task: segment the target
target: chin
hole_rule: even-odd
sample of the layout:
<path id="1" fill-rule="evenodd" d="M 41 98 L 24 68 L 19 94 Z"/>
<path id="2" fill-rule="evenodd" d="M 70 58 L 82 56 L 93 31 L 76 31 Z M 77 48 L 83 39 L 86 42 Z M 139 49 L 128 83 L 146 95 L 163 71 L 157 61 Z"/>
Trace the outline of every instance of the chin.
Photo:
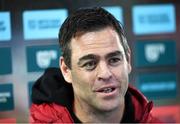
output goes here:
<path id="1" fill-rule="evenodd" d="M 107 102 L 107 101 L 103 103 L 100 107 L 101 110 L 105 112 L 110 112 L 116 110 L 121 107 L 121 103 L 118 99 L 118 101 L 111 101 Z"/>

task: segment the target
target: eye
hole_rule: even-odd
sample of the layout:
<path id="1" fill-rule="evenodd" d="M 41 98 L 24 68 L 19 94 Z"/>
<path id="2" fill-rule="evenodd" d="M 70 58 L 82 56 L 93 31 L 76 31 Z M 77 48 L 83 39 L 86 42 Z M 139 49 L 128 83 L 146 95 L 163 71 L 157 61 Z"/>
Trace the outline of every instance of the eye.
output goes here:
<path id="1" fill-rule="evenodd" d="M 90 62 L 86 62 L 83 66 L 86 70 L 90 71 L 94 69 L 95 69 L 97 63 L 95 62 L 97 61 L 88 61 Z"/>
<path id="2" fill-rule="evenodd" d="M 118 63 L 120 63 L 122 59 L 119 57 L 112 57 L 114 58 L 110 58 L 108 62 L 111 66 L 115 66 L 120 64 Z"/>

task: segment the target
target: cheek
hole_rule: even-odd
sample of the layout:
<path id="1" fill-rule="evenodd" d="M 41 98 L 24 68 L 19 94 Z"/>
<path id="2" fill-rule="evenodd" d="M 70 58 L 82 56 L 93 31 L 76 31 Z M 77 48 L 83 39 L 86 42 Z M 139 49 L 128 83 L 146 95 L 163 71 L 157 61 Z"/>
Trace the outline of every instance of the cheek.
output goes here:
<path id="1" fill-rule="evenodd" d="M 118 81 L 119 82 L 122 84 L 120 85 L 128 83 L 128 73 L 120 72 L 121 71 L 117 72 L 118 73 L 114 74 L 115 77 Z"/>
<path id="2" fill-rule="evenodd" d="M 73 83 L 72 84 L 76 90 L 81 90 L 83 92 L 89 91 L 91 89 L 92 85 L 93 85 L 91 76 L 88 74 L 84 72 L 80 71 L 76 72 L 73 72 L 72 75 L 72 81 Z"/>
<path id="3" fill-rule="evenodd" d="M 116 79 L 120 84 L 123 89 L 124 89 L 125 91 L 128 86 L 129 80 L 128 73 L 128 69 L 126 68 L 127 69 L 123 68 L 118 68 L 113 72 L 115 73 L 113 73 Z"/>
<path id="4" fill-rule="evenodd" d="M 121 66 L 114 68 L 112 71 L 115 76 L 121 79 L 127 78 L 128 74 L 129 74 L 128 67 L 126 66 Z"/>

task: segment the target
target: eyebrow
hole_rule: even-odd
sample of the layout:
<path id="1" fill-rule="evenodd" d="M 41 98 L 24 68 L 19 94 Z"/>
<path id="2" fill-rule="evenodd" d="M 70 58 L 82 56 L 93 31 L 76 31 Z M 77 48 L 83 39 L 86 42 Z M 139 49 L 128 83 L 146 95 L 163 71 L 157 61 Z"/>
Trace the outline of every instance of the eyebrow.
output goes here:
<path id="1" fill-rule="evenodd" d="M 114 56 L 122 56 L 123 55 L 122 51 L 117 51 L 119 50 L 112 52 L 107 54 L 105 57 L 106 59 Z"/>
<path id="2" fill-rule="evenodd" d="M 81 65 L 82 62 L 86 60 L 97 59 L 100 57 L 98 56 L 93 54 L 89 54 L 84 56 L 80 58 L 79 57 L 78 65 Z M 118 51 L 114 51 L 110 53 L 108 53 L 105 57 L 106 59 L 114 56 L 119 56 L 123 55 L 122 51 L 120 51 L 116 50 Z"/>
<path id="3" fill-rule="evenodd" d="M 93 54 L 89 54 L 84 56 L 80 58 L 79 57 L 78 65 L 81 65 L 82 61 L 93 59 L 95 59 L 99 58 L 99 57 Z"/>

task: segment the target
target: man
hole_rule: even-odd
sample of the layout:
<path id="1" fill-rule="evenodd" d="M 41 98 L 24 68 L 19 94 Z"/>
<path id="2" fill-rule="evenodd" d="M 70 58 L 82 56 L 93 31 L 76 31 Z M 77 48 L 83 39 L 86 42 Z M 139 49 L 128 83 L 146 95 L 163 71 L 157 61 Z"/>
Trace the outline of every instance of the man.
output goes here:
<path id="1" fill-rule="evenodd" d="M 33 122 L 58 123 L 81 123 L 79 122 L 88 123 L 116 123 L 123 122 L 121 123 L 132 122 L 158 122 L 158 120 L 152 116 L 151 112 L 152 106 L 152 102 L 148 102 L 146 98 L 137 90 L 131 86 L 129 86 L 128 76 L 131 71 L 131 53 L 125 37 L 124 32 L 118 21 L 109 13 L 103 9 L 98 7 L 93 8 L 79 9 L 67 18 L 60 29 L 59 37 L 59 41 L 62 51 L 62 55 L 60 58 L 60 71 L 57 69 L 48 69 L 42 77 L 37 81 L 33 87 L 32 98 L 31 116 L 30 121 Z M 65 81 L 61 78 L 63 74 Z"/>

